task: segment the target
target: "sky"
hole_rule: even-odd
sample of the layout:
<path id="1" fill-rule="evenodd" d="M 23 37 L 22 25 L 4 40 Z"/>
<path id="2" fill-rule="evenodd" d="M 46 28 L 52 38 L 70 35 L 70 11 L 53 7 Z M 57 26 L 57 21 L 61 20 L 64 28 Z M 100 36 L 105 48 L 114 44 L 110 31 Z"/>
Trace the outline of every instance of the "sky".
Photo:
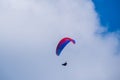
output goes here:
<path id="1" fill-rule="evenodd" d="M 94 3 L 96 11 L 97 11 L 100 18 L 100 21 L 103 26 L 107 27 L 109 32 L 112 32 L 120 30 L 120 15 L 119 17 L 120 11 L 120 4 L 119 6 L 120 1 L 118 0 L 92 0 Z"/>
<path id="2" fill-rule="evenodd" d="M 113 17 L 109 20 L 104 14 L 108 12 L 103 13 L 105 11 L 102 10 L 103 15 L 100 12 L 98 8 L 94 2 L 90 0 L 0 0 L 0 57 L 0 80 L 120 80 L 120 52 L 119 48 L 120 44 L 120 38 L 119 27 L 111 27 L 116 23 L 110 21 Z M 55 50 L 58 43 L 63 37 L 68 37 L 72 38 L 77 42 L 74 46 L 71 42 L 65 47 L 60 56 L 56 56 Z M 64 67 L 64 66 L 60 65 L 65 62 L 66 60 L 68 63 L 68 65 Z M 104 24 L 102 21 L 106 18 Z M 106 25 L 108 21 L 111 24 Z M 110 31 L 108 27 L 112 29 Z M 101 14 L 103 17 L 101 19 Z M 101 7 L 101 9 L 103 8 L 105 7 Z"/>

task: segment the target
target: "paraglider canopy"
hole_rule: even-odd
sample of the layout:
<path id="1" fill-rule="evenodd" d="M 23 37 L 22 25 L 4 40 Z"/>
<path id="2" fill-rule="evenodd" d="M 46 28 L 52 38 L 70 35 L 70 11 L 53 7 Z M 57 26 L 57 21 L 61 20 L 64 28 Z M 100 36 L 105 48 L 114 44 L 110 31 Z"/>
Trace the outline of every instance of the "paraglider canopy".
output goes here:
<path id="1" fill-rule="evenodd" d="M 58 57 L 61 53 L 61 52 L 68 43 L 71 42 L 74 44 L 75 44 L 75 40 L 71 39 L 73 38 L 64 37 L 66 38 L 61 39 L 58 44 L 56 50 L 56 54 Z"/>

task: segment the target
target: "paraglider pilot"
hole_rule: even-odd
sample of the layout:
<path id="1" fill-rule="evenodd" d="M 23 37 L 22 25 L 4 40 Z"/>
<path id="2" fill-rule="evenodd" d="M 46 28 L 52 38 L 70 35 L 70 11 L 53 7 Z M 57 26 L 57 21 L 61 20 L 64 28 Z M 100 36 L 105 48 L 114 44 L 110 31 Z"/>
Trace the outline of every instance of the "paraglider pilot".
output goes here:
<path id="1" fill-rule="evenodd" d="M 66 62 L 61 65 L 63 66 L 67 66 L 67 62 Z"/>

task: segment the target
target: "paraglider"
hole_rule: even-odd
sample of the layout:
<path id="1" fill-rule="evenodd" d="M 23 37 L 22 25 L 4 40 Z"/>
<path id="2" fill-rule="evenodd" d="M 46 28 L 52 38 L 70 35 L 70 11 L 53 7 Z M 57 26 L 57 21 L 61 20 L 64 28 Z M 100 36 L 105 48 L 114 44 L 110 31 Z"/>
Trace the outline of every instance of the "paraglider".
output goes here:
<path id="1" fill-rule="evenodd" d="M 56 50 L 56 55 L 59 56 L 64 48 L 65 48 L 68 43 L 73 42 L 71 43 L 75 44 L 75 40 L 71 39 L 73 38 L 66 37 L 62 39 L 61 39 L 58 44 Z M 65 66 L 67 65 L 67 62 L 66 62 L 61 65 Z"/>

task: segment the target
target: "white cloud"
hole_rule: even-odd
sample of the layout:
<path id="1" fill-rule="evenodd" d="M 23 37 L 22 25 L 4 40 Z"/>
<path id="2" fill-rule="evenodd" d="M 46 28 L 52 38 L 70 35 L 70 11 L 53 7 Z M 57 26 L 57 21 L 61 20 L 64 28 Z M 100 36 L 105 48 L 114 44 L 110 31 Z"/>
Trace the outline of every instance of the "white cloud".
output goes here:
<path id="1" fill-rule="evenodd" d="M 100 34 L 106 30 L 100 26 L 98 14 L 94 11 L 94 6 L 92 2 L 88 0 L 79 0 L 81 1 L 73 0 L 57 0 L 59 1 L 53 0 L 29 0 L 31 1 L 25 0 L 1 0 L 0 3 L 1 4 L 0 9 L 1 13 L 0 14 L 0 39 L 1 37 L 0 44 L 0 65 L 2 65 L 0 68 L 2 76 L 0 76 L 2 80 L 49 80 L 47 79 L 54 80 L 83 80 L 119 80 L 120 68 L 120 56 L 115 54 L 119 44 L 118 37 L 115 32 L 107 34 L 104 37 Z M 59 40 L 67 36 L 71 37 L 77 41 L 75 45 L 69 44 L 64 50 L 62 55 L 58 57 L 55 54 L 55 49 Z M 66 67 L 61 66 L 61 63 L 67 60 L 69 65 Z"/>

